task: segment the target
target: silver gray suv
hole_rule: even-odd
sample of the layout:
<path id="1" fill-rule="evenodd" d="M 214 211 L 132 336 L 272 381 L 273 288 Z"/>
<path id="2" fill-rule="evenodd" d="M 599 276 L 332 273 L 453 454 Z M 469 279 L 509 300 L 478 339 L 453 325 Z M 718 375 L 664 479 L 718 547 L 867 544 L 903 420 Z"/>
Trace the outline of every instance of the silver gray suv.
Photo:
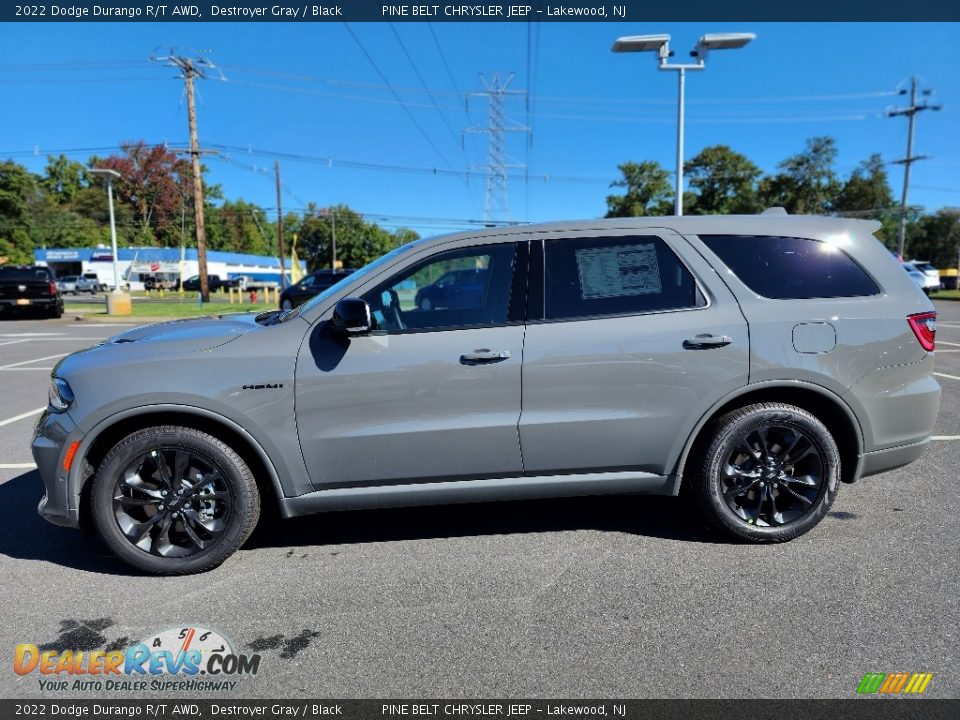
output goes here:
<path id="1" fill-rule="evenodd" d="M 49 407 L 37 426 L 32 448 L 46 491 L 38 511 L 60 526 L 91 525 L 111 550 L 135 567 L 154 573 L 188 573 L 212 569 L 242 545 L 258 521 L 261 503 L 276 504 L 284 518 L 331 510 L 613 493 L 677 495 L 688 492 L 710 522 L 728 536 L 753 541 L 788 541 L 817 525 L 834 501 L 840 484 L 911 463 L 926 449 L 937 416 L 940 388 L 933 378 L 935 315 L 931 304 L 874 236 L 876 223 L 769 212 L 759 216 L 622 219 L 485 230 L 417 241 L 396 249 L 294 310 L 178 321 L 134 329 L 62 360 L 53 372 Z"/>

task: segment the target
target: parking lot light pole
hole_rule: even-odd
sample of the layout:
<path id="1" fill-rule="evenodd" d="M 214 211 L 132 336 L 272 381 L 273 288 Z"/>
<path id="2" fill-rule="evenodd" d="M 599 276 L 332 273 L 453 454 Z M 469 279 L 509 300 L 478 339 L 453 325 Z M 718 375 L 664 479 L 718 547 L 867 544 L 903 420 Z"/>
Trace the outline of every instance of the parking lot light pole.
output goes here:
<path id="1" fill-rule="evenodd" d="M 685 76 L 687 71 L 704 70 L 707 53 L 711 50 L 734 49 L 741 48 L 757 37 L 752 33 L 715 33 L 703 35 L 690 54 L 697 62 L 685 64 L 669 64 L 668 60 L 674 54 L 669 49 L 670 34 L 659 34 L 621 37 L 616 40 L 612 47 L 614 53 L 633 52 L 656 52 L 658 60 L 658 69 L 666 71 L 678 71 L 678 111 L 677 132 L 676 191 L 675 211 L 677 216 L 683 216 L 683 171 L 685 106 Z"/>
<path id="2" fill-rule="evenodd" d="M 112 259 L 113 263 L 114 287 L 112 295 L 107 297 L 107 308 L 108 314 L 116 314 L 127 315 L 131 314 L 131 306 L 128 296 L 121 292 L 120 277 L 118 266 L 118 251 L 112 187 L 114 181 L 121 178 L 121 174 L 115 170 L 103 168 L 89 168 L 88 172 L 105 180 L 107 187 L 111 234 Z"/>
<path id="3" fill-rule="evenodd" d="M 115 170 L 98 168 L 89 168 L 89 173 L 104 179 L 107 187 L 111 235 L 113 265 L 114 281 L 114 292 L 119 292 L 120 288 L 118 267 L 117 248 L 117 242 L 112 187 L 114 180 L 121 178 L 121 174 Z"/>

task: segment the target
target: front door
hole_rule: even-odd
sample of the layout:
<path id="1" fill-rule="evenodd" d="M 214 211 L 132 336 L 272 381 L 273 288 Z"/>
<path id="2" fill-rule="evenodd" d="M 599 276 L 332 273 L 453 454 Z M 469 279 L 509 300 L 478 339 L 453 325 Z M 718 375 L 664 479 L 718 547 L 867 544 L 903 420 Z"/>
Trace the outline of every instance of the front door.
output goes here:
<path id="1" fill-rule="evenodd" d="M 362 296 L 370 306 L 376 329 L 368 335 L 346 339 L 331 333 L 324 322 L 316 323 L 299 354 L 296 379 L 296 410 L 301 449 L 314 485 L 323 488 L 516 476 L 522 473 L 518 433 L 521 396 L 521 372 L 524 336 L 523 315 L 526 296 L 526 242 L 477 245 L 438 253 L 407 266 Z M 472 271 L 453 274 L 473 283 L 482 275 L 483 287 L 471 303 L 424 302 L 424 298 L 438 298 L 436 282 L 457 269 Z"/>

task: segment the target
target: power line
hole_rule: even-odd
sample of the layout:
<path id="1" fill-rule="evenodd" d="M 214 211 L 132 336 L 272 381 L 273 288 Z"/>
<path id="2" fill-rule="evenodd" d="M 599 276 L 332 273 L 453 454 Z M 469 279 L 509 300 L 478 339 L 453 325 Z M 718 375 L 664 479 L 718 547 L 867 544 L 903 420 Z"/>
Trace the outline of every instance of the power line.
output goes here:
<path id="1" fill-rule="evenodd" d="M 169 56 L 155 56 L 151 59 L 179 69 L 185 82 L 188 111 L 188 120 L 190 139 L 190 153 L 192 166 L 195 222 L 201 299 L 204 303 L 209 302 L 209 288 L 207 271 L 203 189 L 200 161 L 201 151 L 199 147 L 194 90 L 194 81 L 196 77 L 205 78 L 208 70 L 216 69 L 215 65 L 206 58 L 193 58 L 175 55 L 171 52 Z"/>
<path id="2" fill-rule="evenodd" d="M 436 101 L 435 96 L 427 86 L 426 82 L 399 34 L 394 23 L 390 23 L 389 26 L 402 51 L 414 72 L 431 101 L 454 140 L 459 144 L 458 137 L 448 121 L 445 114 Z"/>
<path id="3" fill-rule="evenodd" d="M 910 103 L 909 107 L 893 108 L 887 111 L 887 117 L 908 116 L 907 152 L 903 159 L 893 162 L 904 165 L 904 173 L 900 215 L 898 231 L 898 254 L 902 259 L 904 255 L 907 204 L 911 163 L 927 158 L 923 155 L 913 156 L 914 131 L 916 114 L 926 110 L 941 110 L 941 105 L 932 105 L 924 101 L 918 105 L 917 97 L 919 78 L 912 76 L 910 83 Z M 921 92 L 925 97 L 933 93 L 928 89 Z M 901 88 L 900 94 L 905 95 L 907 91 Z"/>
<path id="4" fill-rule="evenodd" d="M 486 90 L 469 93 L 467 95 L 486 97 L 488 105 L 488 122 L 486 127 L 470 127 L 465 130 L 469 133 L 485 133 L 488 137 L 488 161 L 485 167 L 487 174 L 487 180 L 484 210 L 484 219 L 491 220 L 495 214 L 501 215 L 503 220 L 509 218 L 509 208 L 507 178 L 507 168 L 526 168 L 523 164 L 507 163 L 505 141 L 505 133 L 510 132 L 528 132 L 529 128 L 525 126 L 507 126 L 505 119 L 504 100 L 507 95 L 518 95 L 524 92 L 507 90 L 513 78 L 513 73 L 509 74 L 505 81 L 501 81 L 499 73 L 495 73 L 488 82 L 481 74 L 481 80 Z"/>
<path id="5" fill-rule="evenodd" d="M 434 151 L 448 167 L 452 166 L 420 124 L 381 70 L 363 44 L 354 32 L 348 23 L 344 22 L 343 24 L 362 52 L 386 85 L 390 91 L 403 108 L 408 117 L 431 147 Z"/>

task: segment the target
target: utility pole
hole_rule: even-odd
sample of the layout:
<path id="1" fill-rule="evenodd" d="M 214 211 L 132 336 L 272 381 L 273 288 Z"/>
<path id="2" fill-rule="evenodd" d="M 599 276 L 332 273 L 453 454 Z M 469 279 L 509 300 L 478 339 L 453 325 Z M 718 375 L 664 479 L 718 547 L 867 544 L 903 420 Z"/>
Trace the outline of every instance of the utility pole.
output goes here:
<path id="1" fill-rule="evenodd" d="M 509 219 L 509 209 L 507 179 L 507 169 L 525 168 L 524 164 L 508 163 L 505 147 L 505 132 L 529 132 L 530 128 L 520 125 L 507 125 L 505 118 L 504 103 L 506 95 L 526 96 L 526 91 L 513 91 L 507 90 L 514 77 L 513 73 L 509 74 L 505 81 L 501 82 L 499 73 L 495 73 L 489 82 L 481 75 L 481 80 L 486 90 L 467 93 L 468 98 L 472 96 L 486 97 L 488 101 L 488 123 L 486 127 L 474 127 L 466 128 L 465 133 L 484 133 L 488 135 L 488 164 L 479 166 L 472 166 L 471 169 L 485 169 L 487 173 L 486 193 L 484 208 L 484 220 L 489 221 L 497 219 L 505 220 Z"/>
<path id="2" fill-rule="evenodd" d="M 277 222 L 278 228 L 278 243 L 281 277 L 280 282 L 281 290 L 286 287 L 285 270 L 285 259 L 284 230 L 282 210 L 281 191 L 281 184 L 279 166 L 279 162 L 275 159 L 275 170 L 277 201 L 277 208 L 278 218 Z"/>
<path id="3" fill-rule="evenodd" d="M 913 155 L 915 116 L 925 110 L 941 110 L 941 105 L 932 105 L 924 101 L 920 104 L 917 103 L 917 96 L 919 81 L 919 77 L 913 76 L 910 83 L 910 106 L 903 108 L 889 109 L 886 114 L 888 118 L 904 115 L 908 115 L 908 132 L 906 157 L 892 163 L 904 165 L 904 173 L 897 243 L 898 254 L 901 260 L 905 259 L 905 234 L 907 205 L 911 164 L 916 161 L 926 159 L 926 155 Z M 932 95 L 932 90 L 921 90 L 922 95 L 927 96 Z M 907 90 L 901 89 L 898 94 L 906 96 Z"/>
<path id="4" fill-rule="evenodd" d="M 171 50 L 171 55 L 162 57 L 154 56 L 150 59 L 180 68 L 185 81 L 188 110 L 188 118 L 190 137 L 190 153 L 192 166 L 194 206 L 201 302 L 209 303 L 209 287 L 207 267 L 203 193 L 199 146 L 195 102 L 194 77 L 206 78 L 206 69 L 216 68 L 211 62 L 203 58 L 195 59 L 183 56 L 173 55 Z"/>

